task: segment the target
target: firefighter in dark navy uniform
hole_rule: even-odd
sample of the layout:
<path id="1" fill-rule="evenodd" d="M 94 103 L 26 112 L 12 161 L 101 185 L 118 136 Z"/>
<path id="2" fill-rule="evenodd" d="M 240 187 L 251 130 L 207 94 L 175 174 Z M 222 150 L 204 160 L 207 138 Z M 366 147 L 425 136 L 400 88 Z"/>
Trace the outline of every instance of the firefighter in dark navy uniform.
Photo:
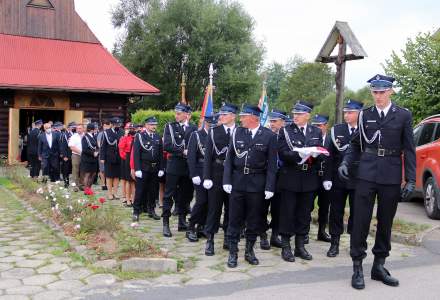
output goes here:
<path id="1" fill-rule="evenodd" d="M 43 125 L 43 121 L 42 120 L 38 120 L 33 123 L 33 127 L 29 134 L 28 141 L 28 158 L 30 166 L 30 177 L 35 179 L 39 177 L 41 169 L 41 162 L 38 158 L 38 152 L 39 136 L 42 134 L 41 127 Z"/>
<path id="2" fill-rule="evenodd" d="M 192 199 L 194 190 L 192 181 L 189 177 L 189 172 L 187 162 L 187 146 L 192 132 L 197 130 L 197 126 L 188 122 L 188 116 L 191 112 L 191 107 L 185 104 L 179 103 L 175 106 L 175 117 L 176 121 L 166 124 L 164 131 L 164 150 L 170 154 L 167 162 L 166 177 L 166 181 L 162 212 L 163 222 L 163 234 L 166 238 L 172 236 L 169 226 L 169 218 L 171 215 L 171 210 L 174 199 L 179 216 L 178 223 L 178 231 L 187 231 L 187 226 L 186 219 L 187 209 L 190 199 Z"/>
<path id="3" fill-rule="evenodd" d="M 327 171 L 327 158 L 321 161 L 318 170 L 318 176 L 320 180 L 319 188 L 316 193 L 317 197 L 318 211 L 318 229 L 317 240 L 326 242 L 330 242 L 330 236 L 326 232 L 326 227 L 328 223 L 329 216 L 329 212 L 330 190 L 332 188 L 332 184 L 331 180 L 326 180 L 324 175 Z M 311 124 L 318 127 L 321 131 L 322 135 L 321 145 L 325 148 L 328 149 L 330 141 L 329 133 L 327 133 L 328 127 L 328 122 L 329 118 L 327 115 L 317 114 L 312 118 Z M 314 207 L 313 205 L 312 209 L 313 211 Z"/>
<path id="4" fill-rule="evenodd" d="M 199 228 L 205 225 L 208 206 L 208 191 L 202 186 L 203 168 L 206 150 L 205 146 L 208 136 L 208 132 L 214 119 L 214 116 L 205 116 L 202 121 L 204 127 L 199 130 L 192 132 L 189 140 L 187 162 L 188 162 L 189 174 L 192 180 L 196 194 L 196 199 L 191 211 L 191 215 L 186 236 L 190 242 L 194 242 L 198 241 L 198 234 Z"/>
<path id="5" fill-rule="evenodd" d="M 276 192 L 274 196 L 270 200 L 266 202 L 266 209 L 265 213 L 267 216 L 270 207 L 271 220 L 268 226 L 272 231 L 270 239 L 270 243 L 267 243 L 267 236 L 265 231 L 260 237 L 260 248 L 263 250 L 269 250 L 271 246 L 281 248 L 281 241 L 279 237 L 279 231 L 280 197 L 280 193 Z M 270 129 L 276 134 L 278 139 L 281 129 L 286 126 L 285 122 L 288 117 L 286 112 L 277 109 L 273 109 L 268 115 Z M 277 167 L 280 168 L 280 162 L 277 156 Z"/>
<path id="6" fill-rule="evenodd" d="M 257 237 L 266 229 L 267 223 L 265 212 L 266 201 L 274 196 L 276 182 L 277 164 L 277 137 L 270 129 L 260 126 L 260 118 L 261 110 L 256 106 L 245 104 L 240 114 L 241 127 L 237 127 L 232 133 L 224 168 L 223 187 L 226 192 L 231 194 L 229 213 L 229 223 L 227 231 L 229 243 L 229 256 L 227 266 L 233 268 L 237 266 L 238 250 L 238 244 L 242 225 L 246 224 L 246 231 L 245 260 L 252 265 L 258 265 L 260 261 L 256 258 L 253 248 Z"/>
<path id="7" fill-rule="evenodd" d="M 224 163 L 227 153 L 229 147 L 230 137 L 235 127 L 235 121 L 238 108 L 235 104 L 224 103 L 219 111 L 219 125 L 211 129 L 208 137 L 206 141 L 206 152 L 203 173 L 204 182 L 203 183 L 204 188 L 208 190 L 208 212 L 206 221 L 205 232 L 207 239 L 205 250 L 205 255 L 210 256 L 215 255 L 214 244 L 214 235 L 218 233 L 223 208 L 224 208 L 223 227 L 224 235 L 223 248 L 228 250 L 227 231 L 229 219 L 229 194 L 223 190 L 223 183 Z"/>
<path id="8" fill-rule="evenodd" d="M 69 140 L 73 134 L 72 130 L 77 127 L 75 122 L 70 122 L 67 127 L 67 130 L 61 133 L 61 147 L 60 151 L 61 157 L 61 173 L 63 177 L 64 185 L 67 188 L 69 185 L 69 176 L 72 172 L 72 152 L 68 145 Z"/>
<path id="9" fill-rule="evenodd" d="M 305 238 L 308 234 L 310 229 L 311 215 L 311 211 L 313 206 L 315 193 L 320 188 L 320 181 L 318 175 L 318 170 L 321 160 L 320 156 L 310 154 L 299 150 L 299 148 L 310 147 L 321 147 L 322 135 L 321 131 L 318 127 L 308 124 L 313 105 L 303 101 L 299 101 L 294 106 L 292 111 L 293 115 L 294 123 L 284 128 L 280 134 L 278 141 L 278 154 L 283 166 L 280 168 L 277 186 L 281 194 L 280 205 L 280 217 L 279 228 L 282 239 L 282 248 L 281 255 L 284 261 L 295 262 L 295 255 L 306 260 L 311 260 L 312 256 L 305 248 Z M 293 255 L 291 250 L 290 239 L 295 234 L 295 250 Z"/>
<path id="10" fill-rule="evenodd" d="M 391 286 L 399 286 L 399 281 L 390 275 L 384 266 L 386 257 L 388 257 L 391 247 L 390 239 L 393 221 L 399 200 L 407 198 L 414 189 L 416 161 L 411 112 L 392 103 L 390 98 L 393 92 L 392 85 L 394 78 L 378 74 L 369 80 L 371 91 L 376 104 L 360 112 L 358 124 L 359 129 L 358 136 L 353 138 L 342 163 L 338 171 L 342 177 L 348 178 L 351 164 L 359 159 L 354 207 L 353 229 L 351 234 L 350 253 L 353 263 L 352 287 L 358 289 L 363 289 L 365 285 L 362 267 L 362 260 L 366 257 L 367 241 L 374 205 L 377 200 L 377 229 L 375 243 L 373 248 L 374 260 L 370 278 Z M 402 175 L 402 154 L 404 163 L 404 179 Z M 401 188 L 402 178 L 405 182 Z"/>
<path id="11" fill-rule="evenodd" d="M 146 206 L 147 212 L 149 217 L 155 220 L 159 220 L 161 218 L 155 213 L 156 198 L 158 194 L 159 184 L 159 177 L 164 176 L 163 150 L 162 137 L 155 131 L 158 123 L 154 115 L 145 119 L 145 130 L 136 134 L 133 143 L 133 158 L 136 184 L 133 208 L 133 221 L 139 221 L 139 216 L 142 212 L 142 208 Z"/>
<path id="12" fill-rule="evenodd" d="M 357 133 L 358 127 L 358 115 L 363 106 L 363 103 L 352 99 L 348 99 L 345 104 L 343 109 L 345 123 L 337 124 L 330 129 L 330 143 L 328 148 L 330 155 L 326 162 L 326 166 L 328 170 L 325 174 L 327 180 L 332 182 L 330 206 L 330 214 L 329 229 L 331 237 L 331 244 L 327 254 L 328 257 L 336 257 L 339 253 L 339 247 L 340 237 L 344 232 L 344 217 L 347 198 L 348 197 L 350 213 L 348 221 L 347 232 L 350 234 L 352 230 L 353 216 L 353 204 L 355 192 L 355 177 L 345 181 L 338 176 L 338 168 L 344 157 L 351 140 Z M 354 166 L 351 173 L 356 171 Z"/>

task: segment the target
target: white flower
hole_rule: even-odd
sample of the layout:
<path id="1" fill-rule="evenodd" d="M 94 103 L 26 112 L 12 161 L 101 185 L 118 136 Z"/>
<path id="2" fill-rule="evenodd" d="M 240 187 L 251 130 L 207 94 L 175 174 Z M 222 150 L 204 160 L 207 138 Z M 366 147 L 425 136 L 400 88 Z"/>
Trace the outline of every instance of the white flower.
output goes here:
<path id="1" fill-rule="evenodd" d="M 60 181 L 56 181 L 55 183 L 56 185 L 60 184 Z"/>
<path id="2" fill-rule="evenodd" d="M 74 220 L 77 222 L 81 222 L 81 218 L 79 217 Z"/>
<path id="3" fill-rule="evenodd" d="M 73 181 L 71 184 L 72 187 L 75 187 L 76 185 L 75 181 L 74 183 Z"/>
<path id="4" fill-rule="evenodd" d="M 56 202 L 57 200 L 56 196 L 55 198 L 54 196 L 53 201 Z"/>
<path id="5" fill-rule="evenodd" d="M 50 197 L 46 196 L 45 199 L 48 200 L 49 198 Z"/>
<path id="6" fill-rule="evenodd" d="M 69 199 L 70 196 L 67 194 L 64 196 L 66 199 Z"/>
<path id="7" fill-rule="evenodd" d="M 53 212 L 54 211 L 57 209 L 54 207 L 51 208 Z"/>
<path id="8" fill-rule="evenodd" d="M 73 207 L 72 206 L 68 206 L 69 210 L 73 210 Z"/>
<path id="9" fill-rule="evenodd" d="M 130 224 L 131 228 L 135 228 L 134 229 L 140 226 L 139 225 L 137 222 L 133 222 L 132 224 L 131 222 L 131 226 Z"/>
<path id="10" fill-rule="evenodd" d="M 81 228 L 80 224 L 76 224 L 74 227 L 75 229 L 79 230 Z"/>
<path id="11" fill-rule="evenodd" d="M 41 188 L 37 189 L 36 193 L 41 194 L 43 194 L 43 188 L 39 187 Z"/>

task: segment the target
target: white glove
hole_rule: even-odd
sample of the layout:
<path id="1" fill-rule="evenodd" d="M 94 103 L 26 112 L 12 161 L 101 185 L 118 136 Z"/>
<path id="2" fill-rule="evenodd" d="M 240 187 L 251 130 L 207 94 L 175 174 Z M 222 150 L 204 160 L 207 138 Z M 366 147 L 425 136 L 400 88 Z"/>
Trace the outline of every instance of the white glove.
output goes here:
<path id="1" fill-rule="evenodd" d="M 319 156 L 320 154 L 316 152 L 314 152 L 310 155 L 315 158 Z"/>
<path id="2" fill-rule="evenodd" d="M 265 191 L 265 199 L 267 200 L 273 197 L 274 195 L 274 193 L 269 191 Z"/>
<path id="3" fill-rule="evenodd" d="M 213 184 L 212 180 L 206 179 L 205 179 L 203 183 L 203 187 L 208 190 L 212 188 Z"/>
<path id="4" fill-rule="evenodd" d="M 201 181 L 200 177 L 198 176 L 194 177 L 192 179 L 193 184 L 196 185 L 200 185 Z"/>
<path id="5" fill-rule="evenodd" d="M 232 191 L 232 185 L 228 185 L 230 184 L 226 185 L 223 185 L 223 189 L 226 193 L 230 194 Z"/>
<path id="6" fill-rule="evenodd" d="M 159 170 L 161 171 L 158 171 L 158 177 L 162 177 L 164 175 L 164 171 L 163 170 Z"/>
<path id="7" fill-rule="evenodd" d="M 135 177 L 140 178 L 142 178 L 142 171 L 138 170 L 139 171 L 135 171 Z"/>
<path id="8" fill-rule="evenodd" d="M 323 188 L 327 191 L 329 191 L 332 187 L 332 181 L 323 181 Z"/>

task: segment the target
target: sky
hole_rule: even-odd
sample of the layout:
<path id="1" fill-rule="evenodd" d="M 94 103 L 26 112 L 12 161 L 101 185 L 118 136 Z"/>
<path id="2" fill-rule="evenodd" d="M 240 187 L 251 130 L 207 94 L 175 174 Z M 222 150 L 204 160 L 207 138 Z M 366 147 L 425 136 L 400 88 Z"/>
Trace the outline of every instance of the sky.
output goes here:
<path id="1" fill-rule="evenodd" d="M 352 90 L 356 90 L 366 85 L 366 80 L 378 73 L 383 73 L 382 65 L 390 56 L 393 51 L 400 53 L 408 38 L 412 38 L 421 32 L 436 31 L 440 26 L 439 18 L 440 12 L 440 1 L 430 0 L 390 0 L 386 1 L 372 0 L 278 0 L 265 1 L 261 0 L 238 0 L 255 21 L 255 38 L 263 42 L 266 49 L 265 63 L 276 62 L 285 63 L 297 54 L 309 61 L 313 62 L 336 21 L 346 21 L 349 25 L 368 55 L 365 59 L 347 62 L 345 80 L 346 86 Z M 120 33 L 111 26 L 111 11 L 120 0 L 75 0 L 76 10 L 106 48 L 112 50 L 115 41 Z"/>

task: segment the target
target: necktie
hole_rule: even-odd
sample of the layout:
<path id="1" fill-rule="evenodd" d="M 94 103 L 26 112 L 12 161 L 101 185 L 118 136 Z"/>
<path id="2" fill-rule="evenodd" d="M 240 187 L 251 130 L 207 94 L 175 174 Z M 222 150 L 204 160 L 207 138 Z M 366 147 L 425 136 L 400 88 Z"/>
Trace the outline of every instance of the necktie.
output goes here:
<path id="1" fill-rule="evenodd" d="M 228 138 L 230 135 L 231 129 L 229 128 L 227 128 L 227 132 Z"/>
<path id="2" fill-rule="evenodd" d="M 353 128 L 352 126 L 350 130 L 351 131 L 350 135 L 354 135 L 353 134 L 355 130 L 354 126 Z"/>
<path id="3" fill-rule="evenodd" d="M 300 127 L 300 129 L 303 134 L 304 136 L 305 134 L 304 130 L 305 128 L 304 127 Z"/>
<path id="4" fill-rule="evenodd" d="M 381 118 L 382 121 L 385 117 L 384 111 L 381 111 L 380 117 L 381 115 L 380 119 Z"/>

